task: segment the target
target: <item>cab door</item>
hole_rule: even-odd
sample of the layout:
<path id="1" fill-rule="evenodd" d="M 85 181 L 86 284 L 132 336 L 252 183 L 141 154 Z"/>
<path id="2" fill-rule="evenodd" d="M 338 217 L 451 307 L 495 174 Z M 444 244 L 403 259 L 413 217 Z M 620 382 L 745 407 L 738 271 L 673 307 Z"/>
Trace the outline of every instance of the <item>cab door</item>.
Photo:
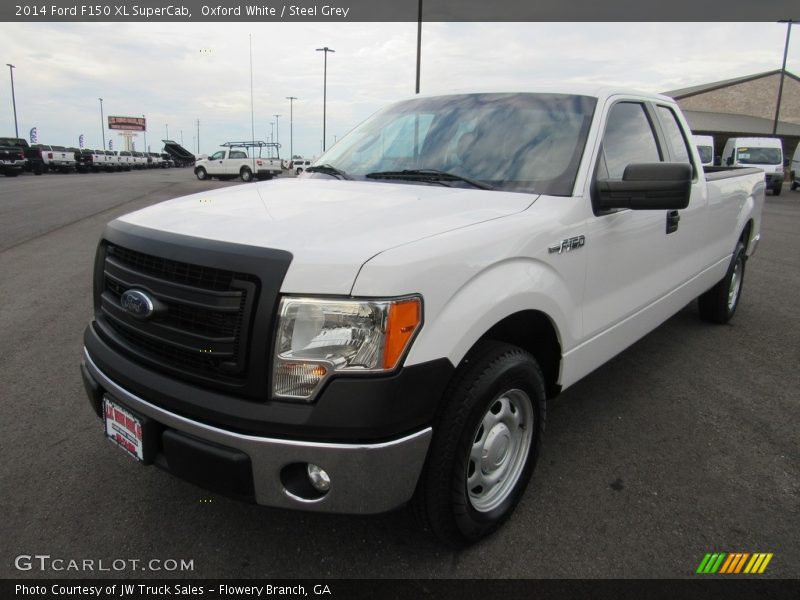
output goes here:
<path id="1" fill-rule="evenodd" d="M 702 176 L 703 166 L 695 160 L 690 149 L 691 138 L 685 133 L 689 130 L 682 124 L 674 107 L 666 104 L 655 104 L 655 112 L 661 135 L 670 162 L 682 162 L 692 166 L 693 172 L 690 201 L 687 207 L 678 211 L 668 211 L 667 220 L 672 229 L 668 234 L 669 248 L 672 258 L 669 279 L 680 285 L 688 281 L 716 260 L 713 250 L 715 246 L 713 239 L 725 238 L 725 234 L 721 234 L 713 229 L 717 225 L 711 222 L 711 210 L 718 214 L 725 208 L 720 197 L 710 199 L 704 176 Z M 722 219 L 723 226 L 731 226 Z"/>
<path id="2" fill-rule="evenodd" d="M 217 176 L 226 174 L 224 169 L 226 153 L 224 149 L 211 155 L 208 160 L 208 174 Z"/>
<path id="3" fill-rule="evenodd" d="M 589 343 L 622 348 L 638 336 L 636 321 L 653 302 L 669 293 L 678 283 L 673 270 L 675 238 L 674 231 L 669 232 L 668 211 L 617 209 L 603 212 L 595 209 L 588 221 L 586 238 L 587 270 L 584 300 L 584 334 Z M 649 163 L 669 160 L 668 150 L 658 134 L 659 128 L 654 108 L 648 101 L 631 99 L 611 100 L 592 179 L 621 179 L 626 166 L 633 163 Z M 612 333 L 612 328 L 621 324 L 622 328 Z"/>

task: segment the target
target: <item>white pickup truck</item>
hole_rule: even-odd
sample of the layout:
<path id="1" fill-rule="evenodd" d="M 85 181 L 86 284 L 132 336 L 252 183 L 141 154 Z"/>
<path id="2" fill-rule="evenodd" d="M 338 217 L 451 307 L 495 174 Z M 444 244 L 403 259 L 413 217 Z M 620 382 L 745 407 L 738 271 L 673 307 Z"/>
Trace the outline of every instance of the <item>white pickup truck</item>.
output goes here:
<path id="1" fill-rule="evenodd" d="M 196 160 L 194 172 L 197 178 L 202 180 L 213 177 L 224 179 L 240 178 L 245 182 L 250 182 L 255 178 L 266 180 L 279 176 L 282 172 L 282 163 L 278 154 L 279 144 L 256 141 L 254 142 L 228 142 L 222 145 L 223 149 L 216 152 L 210 156 L 203 156 Z"/>
<path id="2" fill-rule="evenodd" d="M 76 162 L 74 152 L 62 146 L 53 146 L 41 144 L 35 144 L 30 147 L 39 150 L 43 163 L 43 168 L 44 172 L 55 170 L 65 173 L 75 170 Z"/>
<path id="3" fill-rule="evenodd" d="M 606 89 L 558 90 L 517 93 L 487 93 L 418 97 L 392 105 L 363 123 L 297 178 L 205 192 L 161 203 L 116 219 L 106 227 L 95 258 L 94 319 L 86 329 L 81 369 L 87 393 L 109 439 L 142 464 L 155 464 L 201 486 L 265 505 L 315 511 L 376 514 L 412 501 L 425 524 L 440 538 L 456 546 L 476 542 L 507 519 L 523 494 L 539 454 L 548 400 L 597 368 L 698 297 L 700 317 L 715 324 L 729 321 L 740 304 L 746 261 L 758 245 L 766 181 L 760 169 L 703 168 L 683 116 L 672 98 Z"/>

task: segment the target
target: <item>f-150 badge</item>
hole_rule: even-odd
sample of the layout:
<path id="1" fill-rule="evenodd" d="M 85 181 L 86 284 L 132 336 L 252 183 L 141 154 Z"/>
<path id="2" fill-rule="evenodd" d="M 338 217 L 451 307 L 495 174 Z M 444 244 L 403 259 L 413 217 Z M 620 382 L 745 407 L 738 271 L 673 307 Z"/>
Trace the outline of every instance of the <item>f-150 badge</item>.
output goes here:
<path id="1" fill-rule="evenodd" d="M 579 248 L 585 245 L 585 236 L 581 235 L 581 236 L 574 237 L 563 240 L 559 243 L 549 246 L 547 251 L 550 253 L 556 253 L 560 254 L 566 252 Z"/>

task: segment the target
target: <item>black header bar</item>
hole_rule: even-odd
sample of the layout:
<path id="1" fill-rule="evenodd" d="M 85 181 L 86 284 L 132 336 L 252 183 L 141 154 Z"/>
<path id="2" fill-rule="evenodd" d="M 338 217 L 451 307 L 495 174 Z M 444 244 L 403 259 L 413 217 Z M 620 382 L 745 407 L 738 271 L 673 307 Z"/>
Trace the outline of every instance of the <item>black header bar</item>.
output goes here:
<path id="1" fill-rule="evenodd" d="M 0 21 L 55 22 L 391 22 L 417 22 L 419 0 L 87 0 L 12 0 L 0 3 Z M 668 0 L 422 0 L 422 22 L 676 22 L 773 22 L 786 19 L 799 20 L 800 16 L 797 0 Z"/>

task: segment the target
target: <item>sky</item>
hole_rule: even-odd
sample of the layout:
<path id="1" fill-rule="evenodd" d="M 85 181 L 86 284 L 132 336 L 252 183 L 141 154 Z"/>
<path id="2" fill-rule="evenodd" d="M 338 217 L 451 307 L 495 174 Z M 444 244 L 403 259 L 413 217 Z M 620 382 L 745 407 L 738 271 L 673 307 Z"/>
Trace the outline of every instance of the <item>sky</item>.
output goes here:
<path id="1" fill-rule="evenodd" d="M 212 154 L 223 142 L 252 139 L 250 47 L 252 41 L 252 99 L 255 140 L 280 141 L 282 158 L 290 154 L 290 97 L 294 95 L 291 144 L 295 156 L 318 157 L 322 144 L 323 100 L 323 53 L 314 50 L 328 45 L 327 96 L 327 148 L 384 104 L 414 96 L 417 23 L 2 23 L 2 64 L 13 63 L 19 136 L 28 138 L 30 129 L 37 126 L 39 142 L 76 147 L 82 133 L 87 147 L 102 147 L 99 97 L 103 98 L 104 116 L 146 116 L 148 149 L 159 152 L 167 135 L 193 151 Z M 422 37 L 421 93 L 427 94 L 450 89 L 510 90 L 537 85 L 605 84 L 651 92 L 661 92 L 781 68 L 787 25 L 775 23 L 424 23 Z M 0 71 L 0 135 L 14 135 L 14 123 L 9 70 Z M 795 27 L 789 49 L 786 69 L 800 76 L 800 27 Z M 106 141 L 113 139 L 115 150 L 123 147 L 123 139 L 114 131 L 106 130 Z M 138 137 L 135 148 L 143 150 L 144 138 Z"/>

